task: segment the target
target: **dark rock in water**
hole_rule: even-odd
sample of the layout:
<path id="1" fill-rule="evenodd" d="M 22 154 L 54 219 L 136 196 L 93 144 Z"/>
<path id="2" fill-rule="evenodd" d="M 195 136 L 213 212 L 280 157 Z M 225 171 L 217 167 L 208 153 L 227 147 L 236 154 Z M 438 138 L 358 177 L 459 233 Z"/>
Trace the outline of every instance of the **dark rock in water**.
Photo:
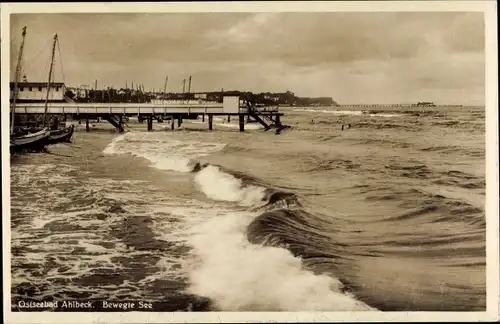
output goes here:
<path id="1" fill-rule="evenodd" d="M 192 172 L 198 172 L 205 168 L 210 164 L 206 163 L 202 164 L 198 162 L 197 162 L 193 168 Z"/>
<path id="2" fill-rule="evenodd" d="M 123 213 L 127 212 L 120 206 L 122 205 L 116 204 L 112 206 L 111 206 L 107 211 L 111 213 Z"/>
<path id="3" fill-rule="evenodd" d="M 196 163 L 192 170 L 192 172 L 199 172 L 201 169 L 201 165 L 198 161 L 198 163 Z"/>

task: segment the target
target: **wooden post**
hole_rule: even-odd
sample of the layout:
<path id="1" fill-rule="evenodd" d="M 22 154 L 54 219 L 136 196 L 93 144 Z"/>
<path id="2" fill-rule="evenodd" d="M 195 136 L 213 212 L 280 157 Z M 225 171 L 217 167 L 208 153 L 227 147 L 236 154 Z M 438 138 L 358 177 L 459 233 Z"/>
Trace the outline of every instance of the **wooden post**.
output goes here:
<path id="1" fill-rule="evenodd" d="M 230 121 L 230 115 L 228 115 L 227 118 L 228 124 Z"/>
<path id="2" fill-rule="evenodd" d="M 171 129 L 174 130 L 175 124 L 174 120 L 174 116 L 172 116 L 171 119 Z"/>
<path id="3" fill-rule="evenodd" d="M 276 115 L 276 125 L 279 126 L 281 125 L 280 119 L 280 115 Z"/>
<path id="4" fill-rule="evenodd" d="M 240 114 L 239 117 L 239 130 L 240 132 L 244 132 L 245 119 L 243 118 L 246 117 L 242 114 Z"/>
<path id="5" fill-rule="evenodd" d="M 181 127 L 182 123 L 182 117 L 179 116 L 178 119 L 178 128 Z"/>
<path id="6" fill-rule="evenodd" d="M 153 119 L 152 115 L 148 115 L 147 120 L 147 127 L 148 131 L 152 131 L 153 129 Z"/>
<path id="7" fill-rule="evenodd" d="M 209 130 L 211 131 L 213 128 L 213 116 L 211 115 L 208 116 Z"/>
<path id="8" fill-rule="evenodd" d="M 90 130 L 89 124 L 89 120 L 87 117 L 86 122 L 86 132 L 89 132 Z"/>
<path id="9" fill-rule="evenodd" d="M 203 114 L 202 117 L 202 122 L 205 122 L 205 114 Z"/>

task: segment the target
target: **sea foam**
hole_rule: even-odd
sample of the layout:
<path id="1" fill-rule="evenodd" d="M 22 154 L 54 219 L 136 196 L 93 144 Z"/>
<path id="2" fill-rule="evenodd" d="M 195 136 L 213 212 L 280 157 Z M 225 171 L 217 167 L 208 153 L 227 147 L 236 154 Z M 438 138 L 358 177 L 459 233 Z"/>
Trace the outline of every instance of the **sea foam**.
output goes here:
<path id="1" fill-rule="evenodd" d="M 202 145 L 197 141 L 181 141 L 173 139 L 169 134 L 163 133 L 130 132 L 114 139 L 103 151 L 106 154 L 129 154 L 147 159 L 151 162 L 153 167 L 162 170 L 167 170 L 179 172 L 190 172 L 192 169 L 192 163 L 193 159 L 204 156 L 222 149 L 226 145 L 217 143 L 205 143 Z"/>
<path id="2" fill-rule="evenodd" d="M 242 211 L 241 207 L 255 206 L 264 204 L 266 188 L 248 184 L 217 166 L 209 164 L 194 174 L 193 179 L 201 192 L 214 201 L 213 205 L 198 208 L 179 206 L 175 212 L 170 209 L 169 213 L 183 215 L 180 219 L 184 224 L 183 229 L 175 235 L 182 235 L 192 247 L 190 260 L 186 260 L 187 273 L 189 280 L 188 292 L 210 298 L 220 311 L 339 311 L 374 310 L 352 296 L 342 291 L 342 283 L 337 279 L 327 275 L 315 274 L 303 268 L 302 261 L 285 248 L 260 245 L 250 243 L 247 238 L 247 227 L 259 214 L 249 211 Z M 128 153 L 145 158 L 153 162 L 152 166 L 161 169 L 185 172 L 193 170 L 190 166 L 195 158 L 203 154 L 209 154 L 223 148 L 224 144 L 177 141 L 165 134 L 157 135 L 128 133 L 114 140 L 106 150 L 108 154 L 120 154 Z M 216 201 L 234 202 L 236 206 L 220 205 Z"/>

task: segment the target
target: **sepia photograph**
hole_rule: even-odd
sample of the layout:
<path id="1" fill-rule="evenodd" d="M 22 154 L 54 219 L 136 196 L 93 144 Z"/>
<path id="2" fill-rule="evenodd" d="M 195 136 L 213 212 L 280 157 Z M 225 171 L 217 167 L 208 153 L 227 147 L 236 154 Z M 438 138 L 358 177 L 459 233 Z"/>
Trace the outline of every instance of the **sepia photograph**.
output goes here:
<path id="1" fill-rule="evenodd" d="M 288 2 L 289 9 L 275 2 L 149 3 L 125 3 L 1 4 L 2 95 L 2 211 L 4 260 L 4 312 L 8 323 L 72 323 L 191 322 L 404 320 L 498 320 L 498 283 L 498 102 L 496 4 L 490 1 L 424 2 Z"/>

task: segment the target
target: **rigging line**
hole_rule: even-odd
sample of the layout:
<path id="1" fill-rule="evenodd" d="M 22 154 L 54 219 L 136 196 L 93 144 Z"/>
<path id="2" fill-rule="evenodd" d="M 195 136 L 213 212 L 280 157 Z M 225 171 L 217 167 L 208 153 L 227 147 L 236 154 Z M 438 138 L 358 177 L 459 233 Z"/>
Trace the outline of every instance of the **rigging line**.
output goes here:
<path id="1" fill-rule="evenodd" d="M 48 74 L 50 67 L 50 62 L 46 62 L 45 69 L 43 70 L 44 74 L 43 76 L 38 79 L 40 80 L 43 82 L 43 81 L 46 75 L 48 75 Z M 44 100 L 44 98 L 45 100 L 44 95 L 42 91 L 40 94 L 40 100 Z"/>
<path id="2" fill-rule="evenodd" d="M 63 83 L 67 83 L 65 82 L 65 78 L 63 66 L 62 57 L 59 44 L 59 40 L 58 38 L 57 43 L 58 51 L 60 63 L 61 65 L 61 69 L 62 79 Z"/>
<path id="3" fill-rule="evenodd" d="M 40 55 L 47 49 L 48 45 L 50 45 L 50 42 L 47 42 L 40 52 L 32 58 L 28 60 L 28 59 L 23 60 L 28 63 L 24 65 L 27 68 L 31 67 L 31 66 Z"/>

